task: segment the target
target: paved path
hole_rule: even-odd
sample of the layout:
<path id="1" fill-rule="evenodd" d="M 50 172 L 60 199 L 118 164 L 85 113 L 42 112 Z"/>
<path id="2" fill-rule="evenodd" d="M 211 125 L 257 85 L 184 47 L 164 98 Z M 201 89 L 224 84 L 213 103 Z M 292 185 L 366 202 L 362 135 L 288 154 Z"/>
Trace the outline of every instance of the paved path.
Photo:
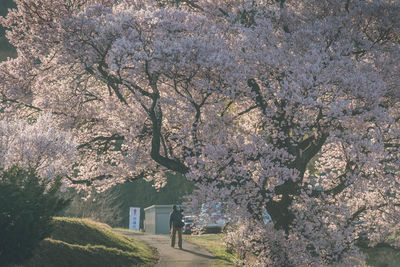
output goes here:
<path id="1" fill-rule="evenodd" d="M 210 266 L 215 258 L 211 253 L 195 244 L 183 240 L 183 249 L 173 248 L 170 245 L 170 239 L 168 235 L 136 234 L 129 232 L 118 231 L 119 233 L 133 237 L 144 241 L 151 246 L 156 248 L 158 252 L 160 257 L 158 263 L 154 266 L 159 267 L 203 267 Z"/>

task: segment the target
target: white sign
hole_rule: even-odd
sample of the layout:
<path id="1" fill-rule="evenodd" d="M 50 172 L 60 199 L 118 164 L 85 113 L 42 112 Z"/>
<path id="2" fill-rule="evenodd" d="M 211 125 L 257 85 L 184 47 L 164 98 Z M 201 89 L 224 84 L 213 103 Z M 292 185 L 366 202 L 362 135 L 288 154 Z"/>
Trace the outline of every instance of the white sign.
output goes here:
<path id="1" fill-rule="evenodd" d="M 140 223 L 140 208 L 132 207 L 130 207 L 129 218 L 129 229 L 139 231 Z"/>

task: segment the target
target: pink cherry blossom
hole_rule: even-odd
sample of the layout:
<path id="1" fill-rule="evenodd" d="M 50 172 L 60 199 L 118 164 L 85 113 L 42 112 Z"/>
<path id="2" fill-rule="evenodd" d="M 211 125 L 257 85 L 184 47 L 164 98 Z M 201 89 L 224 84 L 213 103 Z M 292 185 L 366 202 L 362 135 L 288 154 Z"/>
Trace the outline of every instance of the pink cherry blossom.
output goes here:
<path id="1" fill-rule="evenodd" d="M 167 182 L 163 173 L 170 171 L 179 172 L 196 183 L 197 188 L 187 200 L 195 211 L 205 202 L 210 207 L 218 207 L 232 226 L 226 241 L 240 251 L 245 263 L 260 266 L 314 266 L 329 265 L 354 266 L 364 257 L 355 244 L 361 236 L 367 236 L 372 246 L 385 240 L 399 225 L 399 192 L 400 36 L 400 6 L 398 1 L 384 0 L 359 1 L 281 0 L 242 0 L 154 1 L 150 0 L 90 1 L 17 0 L 17 9 L 11 10 L 0 22 L 8 28 L 7 37 L 17 49 L 19 57 L 0 63 L 2 118 L 28 118 L 44 112 L 52 113 L 60 131 L 69 131 L 78 144 L 74 176 L 69 176 L 69 185 L 88 191 L 95 187 L 100 192 L 118 183 L 137 178 L 154 179 L 156 186 L 163 186 Z M 265 221 L 266 212 L 272 217 L 270 222 Z"/>

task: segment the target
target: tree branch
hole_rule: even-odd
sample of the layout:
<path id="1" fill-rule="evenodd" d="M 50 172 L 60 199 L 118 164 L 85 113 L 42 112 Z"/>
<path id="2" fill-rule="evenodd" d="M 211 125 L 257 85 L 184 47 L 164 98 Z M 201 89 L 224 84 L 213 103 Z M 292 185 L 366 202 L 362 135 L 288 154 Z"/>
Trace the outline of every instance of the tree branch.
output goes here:
<path id="1" fill-rule="evenodd" d="M 180 172 L 178 173 L 184 174 L 188 172 L 189 168 L 182 163 L 176 160 L 171 159 L 167 157 L 160 155 L 161 137 L 162 118 L 162 114 L 161 107 L 157 103 L 159 100 L 159 96 L 155 93 L 153 97 L 153 102 L 151 107 L 149 110 L 149 115 L 152 122 L 152 138 L 151 158 L 159 164 L 173 171 Z"/>
<path id="2" fill-rule="evenodd" d="M 103 150 L 108 150 L 108 149 L 112 144 L 113 140 L 114 142 L 123 141 L 125 137 L 118 134 L 113 134 L 113 135 L 106 137 L 108 136 L 98 136 L 94 138 L 88 142 L 81 144 L 76 148 L 79 149 L 77 150 L 86 148 L 91 149 L 93 148 L 93 144 L 97 143 L 98 146 L 104 146 Z"/>

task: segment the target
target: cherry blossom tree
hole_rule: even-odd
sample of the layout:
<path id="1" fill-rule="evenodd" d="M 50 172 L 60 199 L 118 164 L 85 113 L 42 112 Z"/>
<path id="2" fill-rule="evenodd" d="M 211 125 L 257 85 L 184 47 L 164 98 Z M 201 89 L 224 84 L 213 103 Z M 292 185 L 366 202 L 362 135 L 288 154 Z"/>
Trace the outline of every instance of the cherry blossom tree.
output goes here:
<path id="1" fill-rule="evenodd" d="M 208 203 L 210 207 L 219 207 L 234 225 L 227 240 L 243 253 L 244 260 L 253 265 L 288 266 L 355 265 L 354 258 L 363 258 L 355 244 L 361 236 L 367 236 L 372 246 L 382 241 L 399 227 L 399 188 L 400 10 L 398 0 L 334 0 L 330 1 L 308 0 L 177 0 L 173 1 L 129 0 L 114 1 L 78 0 L 63 1 L 43 0 L 17 0 L 17 9 L 11 10 L 0 22 L 11 30 L 6 35 L 18 51 L 18 58 L 5 61 L 0 67 L 3 117 L 18 116 L 28 117 L 40 112 L 53 112 L 60 129 L 70 129 L 79 143 L 78 176 L 69 177 L 69 185 L 88 190 L 94 185 L 100 192 L 130 177 L 151 177 L 160 185 L 165 183 L 163 171 L 176 171 L 196 182 L 198 188 L 191 197 L 192 206 Z M 271 216 L 271 222 L 265 220 L 266 214 Z"/>
<path id="2" fill-rule="evenodd" d="M 27 170 L 35 171 L 43 179 L 48 183 L 52 181 L 57 175 L 68 175 L 71 171 L 71 166 L 74 162 L 76 151 L 76 144 L 73 140 L 71 135 L 67 132 L 59 131 L 54 123 L 51 114 L 43 114 L 35 120 L 29 123 L 25 120 L 19 119 L 9 120 L 0 120 L 0 169 L 9 169 L 16 165 Z"/>

